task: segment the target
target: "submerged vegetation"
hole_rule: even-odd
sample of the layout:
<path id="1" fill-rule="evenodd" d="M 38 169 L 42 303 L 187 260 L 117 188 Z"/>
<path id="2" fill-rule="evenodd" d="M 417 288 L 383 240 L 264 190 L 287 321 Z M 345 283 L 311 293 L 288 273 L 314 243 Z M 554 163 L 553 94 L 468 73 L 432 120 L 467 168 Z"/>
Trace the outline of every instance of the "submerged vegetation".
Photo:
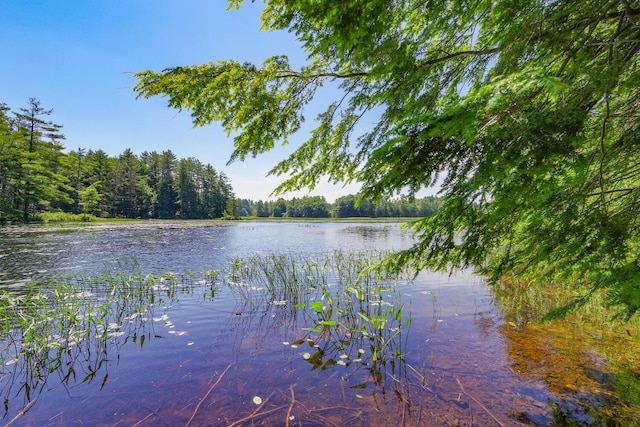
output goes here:
<path id="1" fill-rule="evenodd" d="M 119 349 L 129 341 L 143 347 L 149 340 L 159 337 L 155 324 L 172 328 L 167 311 L 186 292 L 196 288 L 205 299 L 213 300 L 221 285 L 237 296 L 239 309 L 231 319 L 276 309 L 281 313 L 276 320 L 285 322 L 282 326 L 299 337 L 283 344 L 293 349 L 304 346 L 306 350 L 300 357 L 315 369 L 327 370 L 336 365 L 366 369 L 369 379 L 359 379 L 354 389 L 366 388 L 368 381 L 384 395 L 390 383 L 395 391 L 401 384 L 406 337 L 411 320 L 400 301 L 397 285 L 407 279 L 373 272 L 359 274 L 382 255 L 378 254 L 346 254 L 337 252 L 332 255 L 306 259 L 285 255 L 231 259 L 229 270 L 187 274 L 177 277 L 169 273 L 159 276 L 138 273 L 114 275 L 107 273 L 94 277 L 76 276 L 59 278 L 42 283 L 31 283 L 27 288 L 0 292 L 0 317 L 3 327 L 0 339 L 4 345 L 0 357 L 0 382 L 6 417 L 10 413 L 24 414 L 36 401 L 43 390 L 63 387 L 69 390 L 80 384 L 97 382 L 102 390 L 109 378 L 108 361 L 118 357 Z"/>
<path id="2" fill-rule="evenodd" d="M 169 274 L 158 277 L 152 275 L 126 274 L 114 276 L 106 272 L 103 276 L 60 278 L 46 284 L 31 283 L 27 289 L 12 291 L 0 290 L 0 319 L 3 325 L 0 340 L 3 344 L 0 354 L 0 377 L 4 402 L 5 416 L 14 404 L 12 396 L 23 396 L 17 399 L 19 405 L 30 406 L 45 387 L 61 386 L 69 389 L 84 382 L 101 381 L 101 388 L 109 377 L 105 363 L 119 347 L 129 340 L 142 346 L 150 336 L 157 306 L 162 307 L 167 301 L 171 301 L 177 286 L 177 280 Z M 57 379 L 53 385 L 51 376 Z"/>
<path id="3" fill-rule="evenodd" d="M 280 355 L 298 376 L 322 375 L 343 384 L 342 396 L 324 397 L 311 406 L 294 380 L 272 380 L 273 392 L 249 396 L 254 406 L 247 415 L 238 415 L 230 405 L 224 422 L 231 425 L 268 420 L 293 425 L 290 420 L 328 424 L 347 419 L 356 420 L 363 415 L 357 404 L 370 405 L 391 424 L 401 417 L 408 424 L 417 423 L 424 414 L 421 401 L 431 395 L 441 407 L 466 410 L 472 401 L 478 418 L 497 425 L 505 425 L 486 400 L 447 361 L 438 369 L 437 354 L 411 354 L 408 335 L 413 334 L 411 298 L 412 276 L 404 273 L 394 274 L 374 267 L 389 254 L 382 252 L 335 252 L 327 254 L 276 254 L 229 259 L 225 268 L 198 273 L 160 275 L 131 273 L 62 277 L 0 292 L 0 320 L 3 349 L 0 353 L 0 384 L 6 419 L 19 419 L 38 401 L 40 394 L 60 387 L 70 394 L 80 393 L 80 386 L 100 390 L 112 384 L 109 375 L 125 345 L 149 346 L 162 337 L 188 335 L 174 325 L 171 310 L 182 301 L 206 303 L 216 320 L 214 328 L 232 331 L 221 339 L 232 354 L 240 354 L 247 343 L 260 360 L 262 349 L 282 348 Z M 552 306 L 536 312 L 540 299 L 551 300 L 551 296 L 531 293 L 532 287 L 507 281 L 500 287 L 494 287 L 494 295 L 505 314 L 496 329 L 505 338 L 513 372 L 536 383 L 541 377 L 555 398 L 550 401 L 548 415 L 558 425 L 618 425 L 616 420 L 638 421 L 640 405 L 636 323 L 600 324 L 597 312 L 576 311 L 564 318 L 541 326 L 538 321 Z M 224 376 L 242 375 L 241 362 L 222 358 L 226 368 L 215 371 L 196 407 L 187 405 L 179 413 L 186 426 L 198 422 L 211 392 L 223 393 Z M 443 310 L 436 295 L 432 295 L 433 330 L 443 326 Z M 455 398 L 443 397 L 438 381 L 448 382 L 455 392 Z M 508 415 L 513 419 L 538 425 L 525 411 Z M 492 320 L 484 313 L 474 313 L 474 322 L 480 325 Z M 236 307 L 212 305 L 220 298 L 232 300 Z M 153 410 L 137 422 L 160 416 Z M 570 301 L 579 289 L 567 290 L 566 301 Z M 596 310 L 585 305 L 581 310 Z"/>
<path id="4" fill-rule="evenodd" d="M 554 283 L 533 283 L 510 276 L 492 287 L 497 304 L 503 313 L 505 323 L 502 330 L 511 345 L 508 350 L 514 361 L 514 370 L 524 376 L 536 375 L 543 377 L 550 390 L 560 393 L 569 390 L 584 395 L 591 404 L 587 419 L 579 423 L 558 406 L 554 410 L 554 416 L 558 421 L 557 425 L 637 425 L 640 421 L 640 354 L 637 350 L 640 346 L 640 317 L 636 315 L 628 319 L 624 307 L 619 307 L 620 316 L 612 317 L 612 308 L 604 289 L 594 291 L 578 282 Z M 555 375 L 556 371 L 564 372 L 562 376 Z"/>

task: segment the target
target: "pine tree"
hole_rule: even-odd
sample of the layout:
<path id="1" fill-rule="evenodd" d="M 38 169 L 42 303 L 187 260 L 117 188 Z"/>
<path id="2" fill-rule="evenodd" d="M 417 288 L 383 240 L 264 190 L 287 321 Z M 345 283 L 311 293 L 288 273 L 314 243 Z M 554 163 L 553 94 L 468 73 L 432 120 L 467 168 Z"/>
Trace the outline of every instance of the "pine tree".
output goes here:
<path id="1" fill-rule="evenodd" d="M 363 199 L 379 199 L 400 194 L 413 195 L 421 189 L 440 182 L 444 201 L 438 213 L 415 224 L 419 243 L 390 260 L 388 268 L 414 267 L 443 269 L 476 266 L 496 281 L 506 273 L 537 280 L 570 280 L 595 289 L 608 288 L 611 303 L 623 303 L 628 316 L 640 310 L 640 120 L 640 6 L 630 0 L 543 0 L 426 2 L 414 0 L 329 1 L 267 0 L 262 16 L 263 29 L 293 32 L 307 54 L 307 64 L 294 69 L 285 55 L 268 58 L 260 65 L 231 60 L 138 73 L 137 94 L 144 97 L 162 95 L 171 107 L 190 110 L 196 126 L 218 121 L 234 138 L 232 161 L 263 153 L 300 131 L 310 100 L 325 101 L 324 86 L 340 87 L 319 115 L 305 142 L 272 169 L 272 174 L 287 177 L 278 188 L 279 192 L 314 187 L 320 180 L 361 182 Z M 229 0 L 229 8 L 240 7 L 244 0 Z"/>
<path id="2" fill-rule="evenodd" d="M 15 125 L 23 140 L 23 146 L 24 161 L 19 164 L 20 172 L 19 193 L 21 197 L 23 220 L 28 221 L 29 215 L 33 210 L 45 207 L 52 201 L 57 200 L 72 202 L 67 193 L 71 189 L 67 184 L 67 179 L 61 172 L 61 163 L 64 156 L 62 152 L 64 148 L 60 141 L 64 140 L 64 136 L 60 132 L 62 126 L 42 118 L 53 114 L 53 109 L 45 110 L 35 98 L 29 98 L 27 108 L 20 108 L 20 113 L 15 113 Z"/>

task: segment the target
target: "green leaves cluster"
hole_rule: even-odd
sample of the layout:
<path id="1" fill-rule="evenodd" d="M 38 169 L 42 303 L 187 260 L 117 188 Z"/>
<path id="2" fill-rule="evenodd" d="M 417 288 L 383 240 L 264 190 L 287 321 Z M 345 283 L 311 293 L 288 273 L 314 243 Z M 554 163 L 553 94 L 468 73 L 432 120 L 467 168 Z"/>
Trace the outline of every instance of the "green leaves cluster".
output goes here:
<path id="1" fill-rule="evenodd" d="M 640 4 L 631 0 L 475 1 L 370 0 L 365 2 L 266 0 L 262 18 L 265 30 L 287 30 L 295 34 L 309 56 L 307 65 L 293 71 L 284 57 L 269 58 L 260 66 L 229 61 L 139 73 L 135 89 L 139 96 L 166 96 L 171 107 L 191 110 L 197 125 L 218 121 L 236 138 L 233 160 L 267 151 L 299 130 L 311 98 L 324 99 L 323 85 L 340 89 L 316 118 L 316 126 L 292 155 L 275 166 L 271 173 L 286 176 L 278 192 L 313 186 L 321 179 L 361 183 L 363 199 L 380 198 L 404 192 L 412 195 L 424 187 L 439 183 L 445 201 L 437 214 L 415 224 L 420 243 L 389 262 L 390 268 L 411 264 L 417 268 L 478 267 L 495 279 L 508 272 L 547 281 L 572 278 L 572 283 L 609 289 L 611 304 L 621 304 L 627 316 L 640 310 L 640 261 L 638 247 L 638 206 L 640 199 L 639 91 Z M 240 7 L 242 0 L 229 1 L 229 8 Z"/>
<path id="2" fill-rule="evenodd" d="M 35 98 L 29 98 L 27 108 L 22 108 L 11 117 L 9 108 L 0 103 L 0 221 L 10 218 L 20 218 L 26 221 L 39 205 L 47 206 L 52 202 L 66 202 L 70 201 L 67 193 L 69 189 L 68 180 L 61 172 L 64 166 L 63 146 L 60 141 L 65 138 L 60 132 L 61 126 L 45 119 L 53 112 L 43 108 Z"/>
<path id="3" fill-rule="evenodd" d="M 0 223 L 8 221 L 27 221 L 39 218 L 42 212 L 83 214 L 81 218 L 90 218 L 89 215 L 108 217 L 147 218 L 222 218 L 229 202 L 234 198 L 232 186 L 225 174 L 194 158 L 179 159 L 169 150 L 161 152 L 144 152 L 137 156 L 129 148 L 117 157 L 111 157 L 101 150 L 86 150 L 81 148 L 65 153 L 61 141 L 65 138 L 60 132 L 61 126 L 44 119 L 54 111 L 44 109 L 36 99 L 30 99 L 27 107 L 13 113 L 4 104 L 0 104 Z"/>

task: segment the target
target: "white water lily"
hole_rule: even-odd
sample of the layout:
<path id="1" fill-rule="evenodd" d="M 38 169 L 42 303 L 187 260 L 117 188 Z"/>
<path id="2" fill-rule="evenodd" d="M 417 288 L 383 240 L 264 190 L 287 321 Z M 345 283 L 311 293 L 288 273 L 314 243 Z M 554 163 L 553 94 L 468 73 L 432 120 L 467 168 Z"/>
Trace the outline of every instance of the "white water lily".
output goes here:
<path id="1" fill-rule="evenodd" d="M 306 360 L 310 359 L 311 357 L 310 353 L 307 352 L 303 354 L 303 358 Z"/>
<path id="2" fill-rule="evenodd" d="M 262 403 L 262 399 L 258 396 L 254 396 L 253 399 L 252 398 L 254 404 L 259 405 Z"/>

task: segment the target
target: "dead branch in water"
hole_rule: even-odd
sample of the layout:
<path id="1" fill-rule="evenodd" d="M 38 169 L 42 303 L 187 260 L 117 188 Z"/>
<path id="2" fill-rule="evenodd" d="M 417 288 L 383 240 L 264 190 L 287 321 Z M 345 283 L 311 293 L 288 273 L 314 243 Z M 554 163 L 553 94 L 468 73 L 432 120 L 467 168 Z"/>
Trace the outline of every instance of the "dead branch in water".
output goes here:
<path id="1" fill-rule="evenodd" d="M 27 412 L 28 412 L 30 408 L 34 405 L 37 400 L 37 398 L 27 403 L 16 415 L 13 419 L 3 426 L 5 427 L 9 426 L 12 424 L 23 415 Z"/>
<path id="2" fill-rule="evenodd" d="M 199 409 L 202 404 L 207 398 L 211 391 L 215 388 L 232 365 L 233 364 L 229 364 L 210 388 L 197 405 L 195 409 L 187 423 L 186 422 L 185 427 L 189 427 L 189 426 L 195 417 Z"/>
<path id="3" fill-rule="evenodd" d="M 295 397 L 293 386 L 293 385 L 290 387 L 291 395 L 291 402 L 288 409 L 286 416 L 285 427 L 289 427 L 290 423 L 290 418 L 293 407 L 296 402 Z"/>
<path id="4" fill-rule="evenodd" d="M 234 427 L 241 424 L 246 421 L 275 412 L 285 407 L 284 405 L 264 412 L 259 412 L 261 408 L 265 405 L 273 394 L 273 391 L 270 396 L 263 400 L 259 405 L 252 413 L 245 417 L 230 424 L 228 427 Z"/>

